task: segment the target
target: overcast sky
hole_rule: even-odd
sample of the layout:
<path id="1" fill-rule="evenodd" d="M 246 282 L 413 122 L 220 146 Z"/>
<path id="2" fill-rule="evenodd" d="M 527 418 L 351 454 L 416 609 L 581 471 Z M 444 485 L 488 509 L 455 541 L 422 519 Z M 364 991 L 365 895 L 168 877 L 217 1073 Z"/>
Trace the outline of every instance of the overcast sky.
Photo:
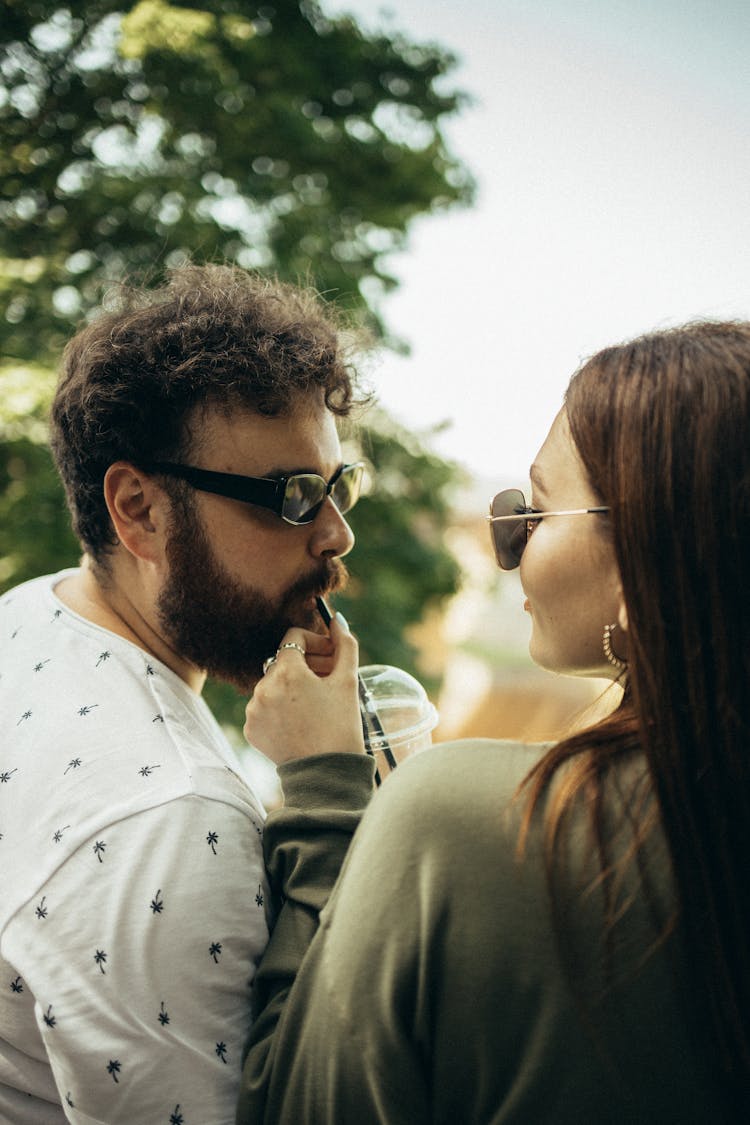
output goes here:
<path id="1" fill-rule="evenodd" d="M 750 317 L 750 5 L 741 0 L 400 0 L 386 8 L 370 0 L 324 0 L 325 11 L 352 11 L 364 27 L 405 31 L 414 41 L 436 41 L 460 56 L 453 82 L 475 97 L 475 104 L 446 126 L 451 149 L 471 167 L 480 185 L 476 207 L 422 220 L 414 227 L 408 250 L 390 263 L 402 285 L 383 307 L 390 327 L 412 344 L 410 358 L 383 357 L 373 376 L 383 404 L 410 427 L 422 431 L 447 419 L 452 424 L 432 445 L 489 482 L 525 481 L 529 464 L 559 406 L 567 380 L 581 359 L 599 347 L 655 327 L 698 317 Z"/>

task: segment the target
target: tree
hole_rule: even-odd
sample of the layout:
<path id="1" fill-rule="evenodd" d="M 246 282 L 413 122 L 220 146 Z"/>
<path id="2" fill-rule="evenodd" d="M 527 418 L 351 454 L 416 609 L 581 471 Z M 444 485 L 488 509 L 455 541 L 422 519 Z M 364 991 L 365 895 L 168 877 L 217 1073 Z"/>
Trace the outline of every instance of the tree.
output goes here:
<path id="1" fill-rule="evenodd" d="M 107 286 L 125 276 L 157 283 L 164 269 L 182 260 L 228 260 L 290 280 L 309 282 L 388 338 L 379 313 L 379 297 L 394 284 L 387 256 L 404 246 L 413 218 L 472 198 L 471 177 L 446 149 L 440 122 L 462 105 L 462 96 L 445 88 L 453 57 L 438 46 L 415 44 L 400 36 L 365 35 L 351 17 L 329 18 L 312 0 L 199 0 L 192 2 L 91 0 L 86 5 L 40 0 L 3 0 L 0 30 L 0 300 L 6 312 L 0 326 L 0 487 L 0 588 L 78 558 L 45 442 L 43 418 L 53 379 L 51 369 L 76 323 L 98 304 Z M 458 568 L 440 539 L 454 470 L 381 421 L 365 432 L 376 471 L 374 489 L 353 515 L 360 542 L 352 570 L 352 612 L 369 658 L 414 663 L 403 633 L 428 605 L 456 589 Z"/>
<path id="2" fill-rule="evenodd" d="M 471 180 L 446 150 L 439 121 L 460 106 L 460 95 L 442 91 L 441 82 L 454 61 L 445 51 L 382 35 L 366 37 L 351 18 L 329 19 L 309 0 L 276 0 L 272 5 L 238 0 L 201 0 L 176 6 L 160 0 L 130 3 L 102 0 L 64 7 L 58 0 L 4 0 L 0 28 L 0 247 L 8 306 L 2 344 L 3 354 L 35 362 L 57 355 L 75 320 L 98 301 L 103 286 L 126 273 L 150 276 L 186 254 L 205 260 L 227 259 L 295 281 L 307 277 L 321 290 L 362 310 L 375 311 L 378 293 L 395 284 L 385 265 L 386 255 L 403 246 L 409 223 L 416 216 L 470 198 Z"/>
<path id="3" fill-rule="evenodd" d="M 53 468 L 50 454 L 46 444 L 47 431 L 45 419 L 52 392 L 53 380 L 50 370 L 30 365 L 2 371 L 0 398 L 0 591 L 39 574 L 53 572 L 67 565 L 74 565 L 80 555 L 80 548 L 72 532 L 61 484 Z"/>

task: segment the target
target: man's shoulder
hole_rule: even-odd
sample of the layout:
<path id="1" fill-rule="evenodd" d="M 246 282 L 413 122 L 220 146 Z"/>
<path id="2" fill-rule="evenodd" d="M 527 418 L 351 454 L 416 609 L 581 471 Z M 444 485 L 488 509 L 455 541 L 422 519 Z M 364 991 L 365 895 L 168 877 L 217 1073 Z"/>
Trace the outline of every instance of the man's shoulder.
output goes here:
<path id="1" fill-rule="evenodd" d="M 74 574 L 76 570 L 64 570 L 55 574 L 46 574 L 28 580 L 4 592 L 0 597 L 0 660 L 4 655 L 11 664 L 17 662 L 18 654 L 28 649 L 53 643 L 60 634 L 65 615 L 64 607 L 54 596 L 54 588 L 61 578 Z"/>
<path id="2" fill-rule="evenodd" d="M 15 609 L 27 609 L 36 605 L 47 596 L 60 577 L 75 573 L 75 569 L 41 575 L 28 579 L 4 591 L 0 596 L 0 618 L 8 615 L 12 616 Z"/>
<path id="3" fill-rule="evenodd" d="M 25 748 L 18 740 L 0 775 L 8 802 L 3 824 L 2 848 L 12 860 L 1 881 L 4 889 L 0 919 L 5 918 L 80 850 L 90 859 L 91 846 L 102 840 L 110 841 L 114 831 L 134 846 L 147 837 L 166 847 L 168 837 L 180 839 L 188 826 L 206 823 L 213 832 L 217 825 L 234 825 L 234 830 L 259 843 L 265 816 L 264 809 L 246 782 L 208 741 L 201 743 L 200 731 L 186 732 L 185 727 L 137 706 L 121 716 L 117 729 L 108 730 L 108 721 L 98 722 L 99 707 L 96 702 L 76 708 L 63 737 L 30 738 Z M 35 716 L 33 711 L 22 724 L 30 736 Z"/>

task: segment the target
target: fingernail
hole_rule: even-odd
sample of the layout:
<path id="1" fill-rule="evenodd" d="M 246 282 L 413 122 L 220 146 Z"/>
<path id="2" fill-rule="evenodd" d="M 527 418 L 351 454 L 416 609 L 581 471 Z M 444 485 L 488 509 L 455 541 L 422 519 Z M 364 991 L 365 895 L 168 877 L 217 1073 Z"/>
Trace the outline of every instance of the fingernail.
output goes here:
<path id="1" fill-rule="evenodd" d="M 347 621 L 343 614 L 339 611 L 335 612 L 335 617 L 340 627 L 346 632 L 350 632 L 349 626 Z"/>

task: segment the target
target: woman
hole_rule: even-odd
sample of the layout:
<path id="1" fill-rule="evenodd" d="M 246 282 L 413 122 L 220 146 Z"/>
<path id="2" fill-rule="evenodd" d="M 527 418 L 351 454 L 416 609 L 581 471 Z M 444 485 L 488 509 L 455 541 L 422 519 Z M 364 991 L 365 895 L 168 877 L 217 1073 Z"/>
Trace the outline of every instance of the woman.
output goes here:
<path id="1" fill-rule="evenodd" d="M 554 672 L 613 677 L 625 688 L 617 711 L 585 732 L 543 750 L 487 740 L 441 745 L 401 766 L 369 804 L 332 896 L 334 876 L 372 787 L 356 709 L 356 644 L 338 621 L 329 641 L 294 629 L 248 707 L 246 733 L 281 764 L 287 807 L 270 818 L 265 849 L 281 910 L 257 984 L 258 1017 L 246 1065 L 238 1122 L 359 1123 L 699 1122 L 746 1121 L 750 1104 L 750 884 L 744 869 L 750 850 L 750 516 L 750 325 L 705 323 L 651 335 L 599 353 L 578 371 L 532 470 L 532 507 L 518 518 L 519 496 L 495 498 L 491 525 L 500 565 L 519 565 L 532 623 L 531 655 Z"/>

